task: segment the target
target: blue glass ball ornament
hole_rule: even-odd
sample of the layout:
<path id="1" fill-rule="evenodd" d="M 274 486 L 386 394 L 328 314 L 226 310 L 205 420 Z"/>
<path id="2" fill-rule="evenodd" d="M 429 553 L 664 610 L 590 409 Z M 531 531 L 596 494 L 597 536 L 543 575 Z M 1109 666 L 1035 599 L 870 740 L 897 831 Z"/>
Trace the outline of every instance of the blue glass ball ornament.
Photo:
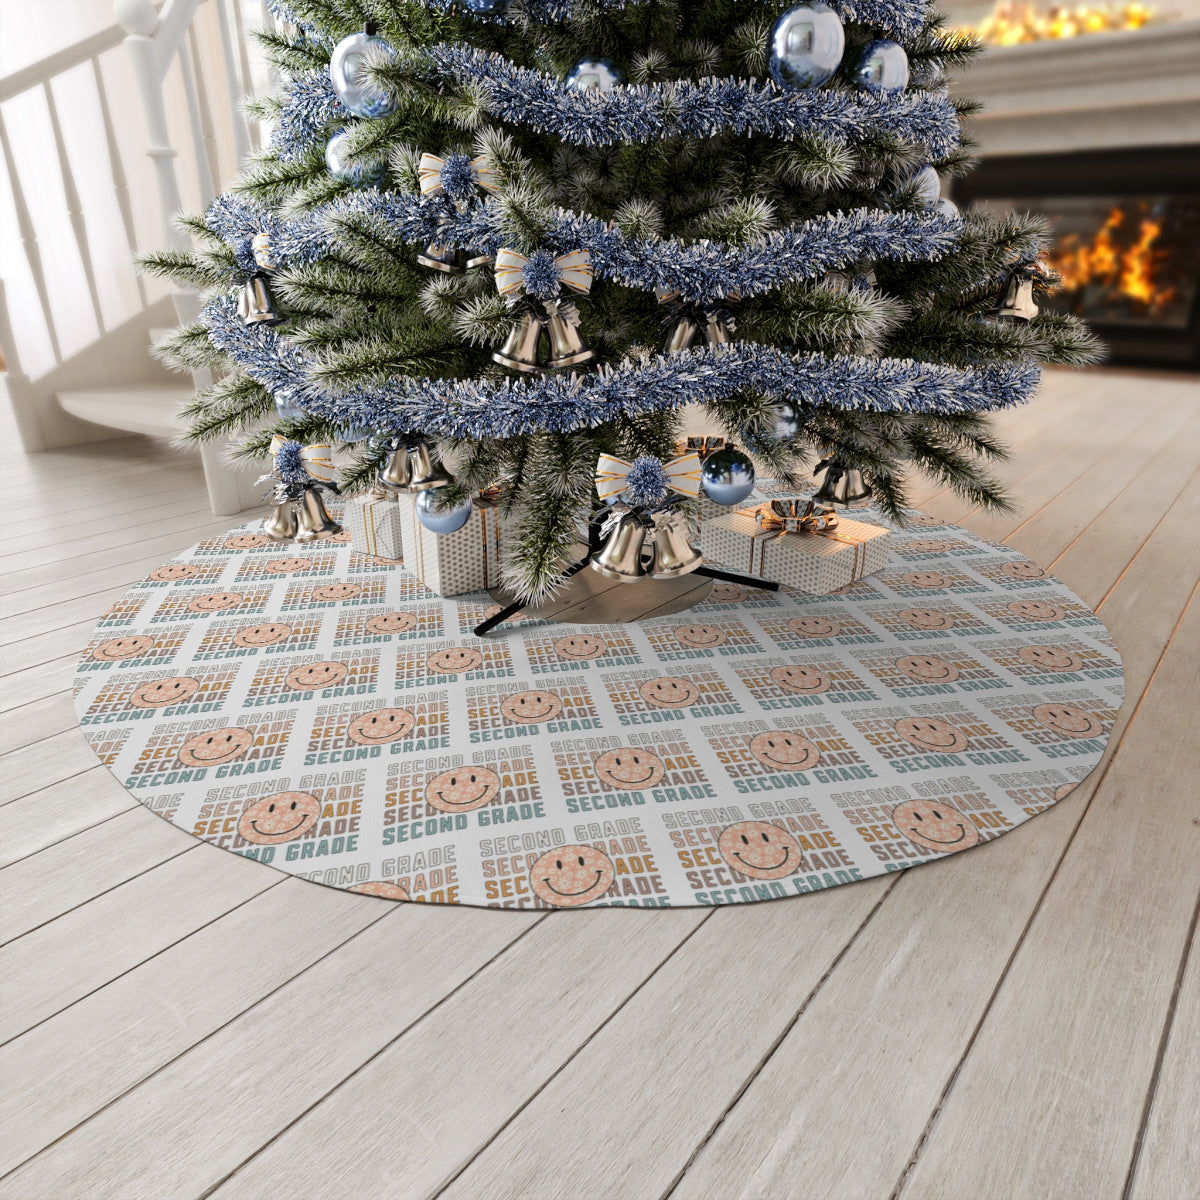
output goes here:
<path id="1" fill-rule="evenodd" d="M 371 428 L 362 426 L 349 426 L 338 431 L 338 436 L 340 440 L 346 443 L 355 443 L 364 441 L 372 437 L 374 432 Z"/>
<path id="2" fill-rule="evenodd" d="M 356 116 L 372 118 L 386 116 L 394 110 L 395 104 L 389 95 L 373 86 L 366 77 L 365 57 L 369 49 L 376 48 L 394 57 L 394 48 L 383 38 L 361 32 L 348 36 L 339 42 L 332 53 L 329 71 L 334 90 L 344 105 Z"/>
<path id="3" fill-rule="evenodd" d="M 459 505 L 435 511 L 434 506 L 438 489 L 427 489 L 417 493 L 414 504 L 418 521 L 425 528 L 436 534 L 443 535 L 455 532 L 463 528 L 471 516 L 473 505 L 469 496 Z"/>
<path id="4" fill-rule="evenodd" d="M 907 56 L 902 46 L 888 39 L 878 39 L 871 42 L 865 47 L 854 71 L 854 81 L 859 88 L 876 93 L 893 93 L 903 90 L 909 82 L 909 66 Z"/>
<path id="5" fill-rule="evenodd" d="M 566 75 L 565 82 L 568 86 L 586 90 L 597 90 L 604 94 L 626 82 L 625 74 L 616 64 L 605 58 L 593 57 L 586 57 L 575 64 Z"/>
<path id="6" fill-rule="evenodd" d="M 703 490 L 711 500 L 725 506 L 733 506 L 747 498 L 753 490 L 755 483 L 755 470 L 751 459 L 740 450 L 727 447 L 716 451 L 704 459 L 701 470 Z"/>
<path id="7" fill-rule="evenodd" d="M 774 438 L 779 441 L 790 441 L 797 437 L 800 427 L 799 414 L 796 408 L 792 403 L 785 401 L 775 407 L 774 412 L 775 421 L 774 426 Z"/>
<path id="8" fill-rule="evenodd" d="M 934 210 L 937 214 L 947 217 L 957 217 L 961 215 L 959 208 L 953 201 L 946 197 L 942 197 L 937 201 Z"/>
<path id="9" fill-rule="evenodd" d="M 349 129 L 343 129 L 336 132 L 328 141 L 325 152 L 325 162 L 330 174 L 337 178 L 364 185 L 374 185 L 382 182 L 386 177 L 386 166 L 382 164 L 366 167 L 352 161 L 348 153 Z"/>
<path id="10" fill-rule="evenodd" d="M 809 4 L 796 6 L 783 13 L 773 26 L 768 47 L 770 73 L 775 82 L 785 87 L 806 88 L 820 85 L 830 78 L 842 60 L 845 42 L 844 30 L 838 15 L 826 4 L 816 0 Z"/>
<path id="11" fill-rule="evenodd" d="M 274 402 L 277 414 L 285 420 L 300 420 L 305 418 L 309 415 L 305 409 L 295 402 L 294 395 L 291 389 L 284 389 L 274 395 Z"/>
<path id="12" fill-rule="evenodd" d="M 938 203 L 940 195 L 940 181 L 937 173 L 932 166 L 927 165 L 922 167 L 908 179 L 906 186 L 914 190 L 919 203 L 926 209 L 934 209 Z"/>

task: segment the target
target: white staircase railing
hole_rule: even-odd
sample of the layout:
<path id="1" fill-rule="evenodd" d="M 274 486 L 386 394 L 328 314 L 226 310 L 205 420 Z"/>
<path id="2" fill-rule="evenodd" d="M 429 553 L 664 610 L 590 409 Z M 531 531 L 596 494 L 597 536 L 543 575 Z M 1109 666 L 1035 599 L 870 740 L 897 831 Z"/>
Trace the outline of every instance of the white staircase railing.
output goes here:
<path id="1" fill-rule="evenodd" d="M 268 80 L 250 53 L 247 35 L 250 21 L 270 26 L 271 17 L 259 0 L 114 0 L 115 24 L 0 79 L 0 142 L 11 201 L 0 200 L 0 343 L 8 368 L 4 379 L 24 449 L 33 451 L 115 436 L 114 430 L 169 434 L 180 431 L 175 409 L 190 389 L 148 355 L 150 331 L 193 316 L 197 297 L 137 275 L 130 260 L 140 250 L 187 243 L 172 221 L 178 210 L 200 211 L 233 177 L 247 154 L 258 145 L 259 130 L 244 119 L 241 102 Z M 235 512 L 251 497 L 215 449 L 203 453 L 214 511 Z"/>

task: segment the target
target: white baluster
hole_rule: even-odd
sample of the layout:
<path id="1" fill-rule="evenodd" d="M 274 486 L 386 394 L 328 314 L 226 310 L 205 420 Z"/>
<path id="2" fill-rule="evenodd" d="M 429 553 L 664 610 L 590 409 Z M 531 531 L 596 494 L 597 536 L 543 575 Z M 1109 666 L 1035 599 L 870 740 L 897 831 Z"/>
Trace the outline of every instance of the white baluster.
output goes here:
<path id="1" fill-rule="evenodd" d="M 0 345 L 4 350 L 6 371 L 3 376 L 2 383 L 7 392 L 23 449 L 28 452 L 47 449 L 45 435 L 37 418 L 36 400 L 31 388 L 29 379 L 21 370 L 16 341 L 8 314 L 3 280 L 0 278 Z"/>
<path id="2" fill-rule="evenodd" d="M 240 79 L 225 0 L 215 0 L 219 25 L 224 68 L 231 113 L 233 143 L 236 161 L 239 168 L 249 155 L 249 143 L 247 127 L 242 111 L 243 96 L 251 90 L 248 65 L 244 57 L 242 64 L 244 74 Z"/>
<path id="3" fill-rule="evenodd" d="M 194 48 L 189 37 L 189 45 L 179 48 L 179 59 L 187 104 L 189 121 L 196 161 L 197 176 L 201 203 L 206 205 L 214 195 L 214 173 L 209 155 L 208 124 L 202 101 L 202 82 L 197 82 L 198 72 L 193 69 L 194 56 L 189 51 Z"/>

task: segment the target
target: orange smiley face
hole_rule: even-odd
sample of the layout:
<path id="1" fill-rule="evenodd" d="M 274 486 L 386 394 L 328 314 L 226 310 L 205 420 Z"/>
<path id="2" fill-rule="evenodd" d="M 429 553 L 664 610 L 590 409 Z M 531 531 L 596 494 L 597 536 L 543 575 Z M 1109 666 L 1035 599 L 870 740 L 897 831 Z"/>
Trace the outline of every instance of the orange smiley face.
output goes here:
<path id="1" fill-rule="evenodd" d="M 1055 790 L 1054 797 L 1055 802 L 1060 801 L 1073 792 L 1078 785 L 1077 783 L 1060 784 Z"/>
<path id="2" fill-rule="evenodd" d="M 295 791 L 286 791 L 263 797 L 246 808 L 238 822 L 237 832 L 247 842 L 265 845 L 280 844 L 300 837 L 318 821 L 321 809 L 320 801 L 311 794 Z"/>
<path id="3" fill-rule="evenodd" d="M 1083 662 L 1067 651 L 1055 646 L 1022 646 L 1017 652 L 1019 659 L 1041 671 L 1060 672 L 1076 672 L 1083 669 Z"/>
<path id="4" fill-rule="evenodd" d="M 433 808 L 447 812 L 470 811 L 484 807 L 500 795 L 501 783 L 499 776 L 490 768 L 479 766 L 461 766 L 442 773 L 430 780 L 425 789 L 425 801 Z"/>
<path id="5" fill-rule="evenodd" d="M 229 592 L 217 592 L 193 598 L 187 605 L 188 611 L 203 613 L 221 611 L 236 607 L 242 602 L 243 598 L 241 594 Z"/>
<path id="6" fill-rule="evenodd" d="M 786 691 L 798 694 L 814 694 L 827 691 L 832 686 L 831 679 L 816 669 L 801 665 L 786 665 L 772 669 L 771 678 L 776 685 Z"/>
<path id="7" fill-rule="evenodd" d="M 608 651 L 607 643 L 599 636 L 583 634 L 560 638 L 553 644 L 558 657 L 569 660 L 591 660 L 602 656 Z"/>
<path id="8" fill-rule="evenodd" d="M 596 758 L 593 767 L 596 777 L 607 786 L 619 790 L 638 790 L 657 786 L 665 776 L 665 765 L 655 754 L 640 748 L 622 747 L 604 752 Z"/>
<path id="9" fill-rule="evenodd" d="M 1005 575 L 1018 580 L 1033 580 L 1045 578 L 1048 573 L 1042 568 L 1031 561 L 1023 560 L 1005 563 L 1001 569 Z"/>
<path id="10" fill-rule="evenodd" d="M 810 770 L 818 764 L 821 752 L 813 742 L 799 733 L 774 730 L 760 733 L 751 738 L 748 748 L 753 757 L 761 764 L 772 770 L 793 772 Z"/>
<path id="11" fill-rule="evenodd" d="M 196 735 L 183 744 L 178 754 L 179 762 L 186 767 L 207 767 L 221 765 L 242 757 L 253 743 L 254 737 L 250 730 L 234 727 L 225 727 L 211 732 Z"/>
<path id="12" fill-rule="evenodd" d="M 148 635 L 135 635 L 104 641 L 92 649 L 91 656 L 95 661 L 115 661 L 142 655 L 154 646 L 156 640 Z"/>
<path id="13" fill-rule="evenodd" d="M 530 884 L 536 896 L 557 907 L 576 907 L 600 898 L 611 888 L 615 875 L 613 864 L 607 855 L 591 846 L 567 845 L 548 852 L 536 861 L 530 871 Z"/>
<path id="14" fill-rule="evenodd" d="M 728 865 L 736 871 L 752 878 L 768 880 L 781 878 L 793 873 L 802 866 L 802 852 L 799 842 L 786 830 L 776 825 L 759 821 L 743 821 L 723 829 L 717 847 Z"/>
<path id="15" fill-rule="evenodd" d="M 952 853 L 975 846 L 979 841 L 979 831 L 970 819 L 942 800 L 917 799 L 901 803 L 893 810 L 892 819 L 897 829 L 921 848 L 943 853 Z"/>
<path id="16" fill-rule="evenodd" d="M 925 751 L 936 751 L 944 753 L 960 753 L 966 750 L 969 744 L 967 737 L 961 730 L 940 717 L 906 717 L 896 721 L 894 727 L 896 732 L 916 748 Z"/>
<path id="17" fill-rule="evenodd" d="M 1097 717 L 1076 705 L 1068 703 L 1047 703 L 1034 708 L 1033 715 L 1043 726 L 1055 732 L 1071 738 L 1094 738 L 1102 736 L 1104 732 L 1104 725 Z"/>
<path id="18" fill-rule="evenodd" d="M 345 663 L 334 661 L 324 661 L 293 668 L 286 677 L 287 687 L 300 691 L 314 691 L 335 687 L 345 680 L 349 671 Z"/>
<path id="19" fill-rule="evenodd" d="M 294 557 L 272 560 L 265 564 L 265 570 L 272 573 L 281 574 L 298 572 L 308 570 L 312 564 L 306 558 Z"/>
<path id="20" fill-rule="evenodd" d="M 501 712 L 507 720 L 519 723 L 534 724 L 555 719 L 562 711 L 562 700 L 556 693 L 540 690 L 527 690 L 504 698 L 500 706 Z"/>
<path id="21" fill-rule="evenodd" d="M 149 578 L 156 581 L 175 582 L 193 578 L 199 573 L 199 567 L 191 564 L 178 563 L 165 565 L 155 569 L 150 573 Z"/>
<path id="22" fill-rule="evenodd" d="M 267 546 L 270 542 L 270 538 L 262 533 L 243 533 L 232 535 L 226 539 L 224 545 L 226 549 L 244 550 Z"/>
<path id="23" fill-rule="evenodd" d="M 410 612 L 398 611 L 371 616 L 365 623 L 366 632 L 376 635 L 391 635 L 409 631 L 416 627 L 417 623 L 416 615 Z"/>
<path id="24" fill-rule="evenodd" d="M 953 541 L 948 541 L 944 539 L 914 539 L 905 544 L 903 549 L 917 553 L 935 553 L 950 549 L 957 544 Z"/>
<path id="25" fill-rule="evenodd" d="M 370 881 L 353 885 L 347 890 L 360 894 L 397 901 L 409 901 L 410 897 L 407 891 L 400 885 L 384 881 Z"/>
<path id="26" fill-rule="evenodd" d="M 683 678 L 661 677 L 643 682 L 639 688 L 639 693 L 646 702 L 660 708 L 676 709 L 691 706 L 699 700 L 699 693 L 692 681 Z"/>
<path id="27" fill-rule="evenodd" d="M 358 597 L 362 592 L 362 585 L 346 583 L 335 583 L 318 586 L 312 591 L 312 599 L 317 602 L 340 602 Z"/>
<path id="28" fill-rule="evenodd" d="M 436 652 L 427 659 L 428 669 L 432 672 L 442 674 L 455 674 L 476 670 L 482 665 L 483 659 L 481 652 L 473 648 L 460 648 L 447 649 Z"/>
<path id="29" fill-rule="evenodd" d="M 929 528 L 942 526 L 946 523 L 938 518 L 921 513 L 917 513 L 909 517 L 910 523 L 915 526 Z"/>
<path id="30" fill-rule="evenodd" d="M 678 641 L 685 646 L 701 648 L 711 648 L 722 645 L 727 639 L 725 633 L 719 628 L 709 625 L 687 625 L 676 629 L 675 634 Z"/>
<path id="31" fill-rule="evenodd" d="M 195 693 L 200 686 L 200 682 L 192 677 L 173 677 L 163 680 L 141 684 L 131 695 L 129 702 L 132 706 L 140 708 L 154 708 L 183 703 Z"/>
<path id="32" fill-rule="evenodd" d="M 291 637 L 293 630 L 291 626 L 283 623 L 266 623 L 241 630 L 232 638 L 235 645 L 248 648 L 254 648 L 276 644 L 286 641 Z"/>
<path id="33" fill-rule="evenodd" d="M 1064 615 L 1063 611 L 1054 605 L 1044 600 L 1025 601 L 1013 601 L 1006 606 L 1010 612 L 1021 619 L 1043 622 L 1051 622 L 1061 620 Z"/>
<path id="34" fill-rule="evenodd" d="M 839 625 L 829 618 L 822 616 L 795 617 L 788 622 L 788 628 L 794 633 L 802 637 L 819 639 L 837 636 L 840 631 Z"/>
<path id="35" fill-rule="evenodd" d="M 921 609 L 902 610 L 898 618 L 915 629 L 948 629 L 954 626 L 953 614 L 937 610 Z"/>
<path id="36" fill-rule="evenodd" d="M 360 745 L 377 745 L 387 743 L 408 737 L 415 726 L 415 718 L 413 713 L 407 710 L 395 708 L 382 708 L 361 714 L 352 721 L 347 730 L 347 735 L 350 740 Z"/>
<path id="37" fill-rule="evenodd" d="M 739 585 L 727 582 L 718 581 L 713 584 L 707 598 L 712 603 L 724 604 L 739 603 L 745 600 L 747 594 L 746 589 Z"/>
<path id="38" fill-rule="evenodd" d="M 896 667 L 902 672 L 918 682 L 944 683 L 953 682 L 959 678 L 959 672 L 952 664 L 941 658 L 929 655 L 910 655 L 896 660 Z"/>
<path id="39" fill-rule="evenodd" d="M 905 574 L 902 578 L 903 582 L 911 586 L 932 590 L 946 587 L 949 583 L 943 576 L 935 572 L 919 571 Z"/>

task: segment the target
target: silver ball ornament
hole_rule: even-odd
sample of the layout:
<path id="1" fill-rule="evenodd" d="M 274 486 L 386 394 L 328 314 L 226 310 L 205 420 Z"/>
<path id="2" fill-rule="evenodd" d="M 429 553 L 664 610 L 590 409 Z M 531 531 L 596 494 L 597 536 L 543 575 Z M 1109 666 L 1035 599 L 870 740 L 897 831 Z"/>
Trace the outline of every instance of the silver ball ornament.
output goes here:
<path id="1" fill-rule="evenodd" d="M 386 116 L 394 110 L 395 104 L 390 96 L 370 83 L 365 70 L 367 52 L 373 48 L 381 50 L 394 57 L 395 51 L 386 39 L 361 32 L 348 36 L 339 42 L 332 53 L 329 71 L 334 90 L 348 110 L 358 116 L 372 118 Z"/>
<path id="2" fill-rule="evenodd" d="M 953 201 L 945 197 L 941 197 L 937 202 L 933 210 L 938 214 L 947 217 L 957 217 L 961 215 L 958 207 Z"/>
<path id="3" fill-rule="evenodd" d="M 713 452 L 704 459 L 701 470 L 703 490 L 711 500 L 725 506 L 733 506 L 747 498 L 753 490 L 755 483 L 755 470 L 751 459 L 742 451 L 727 447 Z"/>
<path id="4" fill-rule="evenodd" d="M 876 93 L 894 93 L 903 90 L 909 82 L 909 66 L 907 56 L 902 46 L 888 39 L 878 39 L 871 42 L 865 47 L 854 71 L 854 79 L 857 86 L 864 90 Z"/>
<path id="5" fill-rule="evenodd" d="M 915 190 L 916 197 L 925 209 L 933 209 L 937 205 L 940 195 L 940 181 L 937 173 L 931 165 L 925 165 L 911 176 L 907 182 L 906 186 Z"/>
<path id="6" fill-rule="evenodd" d="M 798 412 L 795 406 L 789 402 L 785 402 L 776 406 L 774 410 L 774 436 L 777 441 L 790 441 L 797 437 L 800 425 Z"/>
<path id="7" fill-rule="evenodd" d="M 626 82 L 624 73 L 616 64 L 605 58 L 587 57 L 576 63 L 567 74 L 565 82 L 568 86 L 584 90 L 593 90 L 605 93 Z"/>
<path id="8" fill-rule="evenodd" d="M 830 79 L 843 58 L 845 42 L 844 30 L 838 15 L 821 0 L 793 7 L 782 14 L 773 26 L 768 47 L 770 73 L 775 82 L 785 87 L 806 88 L 817 86 Z"/>
<path id="9" fill-rule="evenodd" d="M 305 418 L 309 415 L 305 409 L 295 402 L 294 395 L 291 389 L 285 389 L 275 394 L 273 398 L 277 414 L 285 420 L 300 420 Z"/>
<path id="10" fill-rule="evenodd" d="M 366 167 L 352 160 L 348 152 L 349 130 L 343 129 L 335 133 L 328 141 L 325 152 L 325 162 L 330 174 L 337 178 L 364 185 L 371 185 L 381 183 L 386 176 L 386 167 L 382 164 Z"/>
<path id="11" fill-rule="evenodd" d="M 438 510 L 433 509 L 438 489 L 427 489 L 417 493 L 414 502 L 417 519 L 423 527 L 439 535 L 449 534 L 462 529 L 467 523 L 472 513 L 473 505 L 469 496 L 461 504 Z"/>

